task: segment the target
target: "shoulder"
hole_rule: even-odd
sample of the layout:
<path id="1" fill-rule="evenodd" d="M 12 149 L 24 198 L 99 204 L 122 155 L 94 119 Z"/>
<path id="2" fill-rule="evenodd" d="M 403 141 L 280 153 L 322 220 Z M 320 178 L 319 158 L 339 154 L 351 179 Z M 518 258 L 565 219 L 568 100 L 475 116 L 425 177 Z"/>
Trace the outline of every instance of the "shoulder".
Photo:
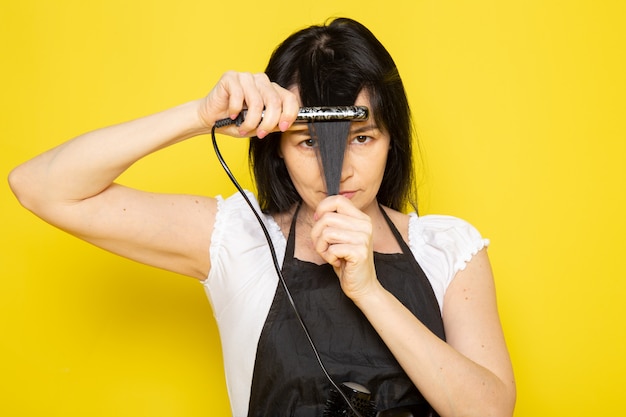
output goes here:
<path id="1" fill-rule="evenodd" d="M 419 216 L 414 213 L 409 213 L 408 239 L 409 246 L 418 262 L 431 282 L 441 306 L 445 292 L 451 281 L 458 272 L 464 269 L 473 256 L 489 245 L 489 240 L 484 238 L 476 228 L 468 222 L 457 217 L 442 215 L 433 215 Z"/>
<path id="2" fill-rule="evenodd" d="M 234 261 L 239 256 L 249 255 L 257 249 L 266 247 L 268 243 L 264 232 L 259 222 L 261 220 L 278 252 L 284 251 L 285 239 L 278 225 L 271 216 L 261 212 L 257 199 L 251 192 L 246 191 L 245 196 L 238 192 L 227 198 L 220 196 L 216 197 L 217 205 L 217 212 L 215 218 L 215 222 L 211 238 L 210 252 L 212 265 L 222 263 L 226 254 Z"/>
<path id="3" fill-rule="evenodd" d="M 262 239 L 265 243 L 265 236 L 259 221 L 260 220 L 267 229 L 273 241 L 283 236 L 277 224 L 271 216 L 266 214 L 261 211 L 259 204 L 254 194 L 246 190 L 245 196 L 240 193 L 236 193 L 227 198 L 220 196 L 216 197 L 217 205 L 217 209 L 212 239 L 212 246 L 222 241 L 227 235 L 239 240 L 244 239 Z"/>
<path id="4" fill-rule="evenodd" d="M 484 239 L 480 233 L 472 224 L 458 217 L 442 215 L 433 215 L 419 216 L 414 213 L 409 213 L 409 243 L 432 245 L 444 249 L 465 252 L 470 251 L 469 257 L 477 252 L 489 244 L 488 239 Z"/>
<path id="5" fill-rule="evenodd" d="M 241 213 L 246 211 L 252 214 L 251 209 L 246 199 L 247 199 L 256 211 L 261 213 L 257 198 L 252 192 L 245 190 L 245 196 L 237 192 L 228 197 L 224 197 L 221 195 L 216 196 L 218 215 L 225 216 L 229 216 L 235 213 Z"/>

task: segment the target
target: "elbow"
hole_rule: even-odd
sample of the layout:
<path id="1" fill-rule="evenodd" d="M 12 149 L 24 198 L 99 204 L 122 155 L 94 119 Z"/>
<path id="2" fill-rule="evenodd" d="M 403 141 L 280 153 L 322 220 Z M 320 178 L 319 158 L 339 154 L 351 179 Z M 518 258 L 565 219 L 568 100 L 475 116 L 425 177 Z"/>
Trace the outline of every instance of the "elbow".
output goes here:
<path id="1" fill-rule="evenodd" d="M 513 417 L 514 413 L 515 406 L 517 398 L 517 392 L 515 380 L 516 379 L 512 378 L 508 384 L 505 384 L 502 395 L 503 396 L 500 415 L 507 417 Z"/>
<path id="2" fill-rule="evenodd" d="M 21 167 L 19 166 L 10 171 L 8 178 L 8 183 L 11 190 L 21 204 L 24 205 L 23 201 L 24 197 L 24 192 L 25 188 L 23 184 L 24 183 L 23 176 L 21 172 Z"/>
<path id="3" fill-rule="evenodd" d="M 513 384 L 513 385 L 508 393 L 507 401 L 506 402 L 505 406 L 505 410 L 502 415 L 509 417 L 513 417 L 517 396 L 515 384 Z"/>
<path id="4" fill-rule="evenodd" d="M 482 406 L 482 409 L 474 415 L 480 416 L 505 417 L 513 417 L 516 400 L 516 390 L 514 382 L 512 385 L 508 385 L 502 384 L 501 388 L 488 399 L 486 398 L 481 402 Z"/>
<path id="5" fill-rule="evenodd" d="M 495 398 L 492 401 L 488 401 L 484 403 L 485 408 L 476 415 L 484 416 L 503 417 L 513 417 L 516 399 L 516 392 L 514 387 L 509 389 L 505 389 Z"/>
<path id="6" fill-rule="evenodd" d="M 8 176 L 8 183 L 11 190 L 21 205 L 31 211 L 34 211 L 37 205 L 37 200 L 36 196 L 37 194 L 35 185 L 29 180 L 30 176 L 24 166 L 21 165 L 11 170 Z"/>
<path id="7" fill-rule="evenodd" d="M 480 394 L 469 403 L 459 404 L 451 413 L 442 413 L 441 415 L 447 415 L 461 417 L 513 417 L 516 400 L 516 391 L 514 383 L 510 386 L 504 386 L 504 383 L 499 389 L 486 393 Z"/>
<path id="8" fill-rule="evenodd" d="M 488 416 L 497 417 L 513 417 L 514 413 L 514 405 L 508 405 L 499 406 L 487 407 L 478 415 L 482 417 Z"/>
<path id="9" fill-rule="evenodd" d="M 450 416 L 466 417 L 513 417 L 514 413 L 514 400 L 511 404 L 507 399 L 503 401 L 499 401 L 489 404 L 484 403 L 474 407 L 468 407 L 449 414 Z M 442 416 L 448 414 L 441 414 Z"/>

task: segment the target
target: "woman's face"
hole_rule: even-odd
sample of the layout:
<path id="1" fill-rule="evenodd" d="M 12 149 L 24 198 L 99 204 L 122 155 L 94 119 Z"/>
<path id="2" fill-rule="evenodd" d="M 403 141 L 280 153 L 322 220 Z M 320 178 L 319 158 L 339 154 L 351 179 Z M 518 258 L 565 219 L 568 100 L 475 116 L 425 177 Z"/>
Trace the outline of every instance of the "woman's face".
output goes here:
<path id="1" fill-rule="evenodd" d="M 349 198 L 356 207 L 363 211 L 370 209 L 376 202 L 376 198 L 384 173 L 390 142 L 389 135 L 376 126 L 373 115 L 370 109 L 369 119 L 365 121 L 355 121 L 351 123 L 342 169 L 339 190 L 339 194 Z M 291 129 L 281 135 L 280 154 L 284 161 L 292 181 L 304 204 L 313 209 L 327 196 L 324 178 L 318 160 L 317 144 L 311 139 L 307 125 L 296 123 Z M 356 99 L 355 105 L 371 108 L 367 91 L 362 91 Z"/>

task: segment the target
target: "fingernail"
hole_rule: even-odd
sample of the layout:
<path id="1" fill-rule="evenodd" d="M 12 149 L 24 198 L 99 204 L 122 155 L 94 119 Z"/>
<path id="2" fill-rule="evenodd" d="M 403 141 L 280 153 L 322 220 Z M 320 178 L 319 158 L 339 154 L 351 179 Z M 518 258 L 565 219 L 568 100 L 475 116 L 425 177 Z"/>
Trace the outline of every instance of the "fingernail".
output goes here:
<path id="1" fill-rule="evenodd" d="M 257 136 L 260 138 L 262 138 L 266 136 L 267 135 L 267 131 L 260 129 L 258 129 L 257 132 Z"/>
<path id="2" fill-rule="evenodd" d="M 285 121 L 281 121 L 279 124 L 279 128 L 282 132 L 286 131 L 289 127 L 289 122 Z"/>

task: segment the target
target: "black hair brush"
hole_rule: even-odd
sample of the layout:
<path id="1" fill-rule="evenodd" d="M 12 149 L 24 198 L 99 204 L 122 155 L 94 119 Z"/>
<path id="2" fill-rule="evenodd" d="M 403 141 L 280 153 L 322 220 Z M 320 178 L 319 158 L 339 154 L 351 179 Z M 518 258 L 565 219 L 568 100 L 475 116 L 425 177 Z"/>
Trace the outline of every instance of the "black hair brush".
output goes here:
<path id="1" fill-rule="evenodd" d="M 374 403 L 371 399 L 371 392 L 361 385 L 353 382 L 340 383 L 340 388 L 351 405 L 347 404 L 345 398 L 340 395 L 335 389 L 330 389 L 330 395 L 328 399 L 323 413 L 323 417 L 357 417 L 353 410 L 357 411 L 361 417 L 376 417 L 377 411 Z"/>

